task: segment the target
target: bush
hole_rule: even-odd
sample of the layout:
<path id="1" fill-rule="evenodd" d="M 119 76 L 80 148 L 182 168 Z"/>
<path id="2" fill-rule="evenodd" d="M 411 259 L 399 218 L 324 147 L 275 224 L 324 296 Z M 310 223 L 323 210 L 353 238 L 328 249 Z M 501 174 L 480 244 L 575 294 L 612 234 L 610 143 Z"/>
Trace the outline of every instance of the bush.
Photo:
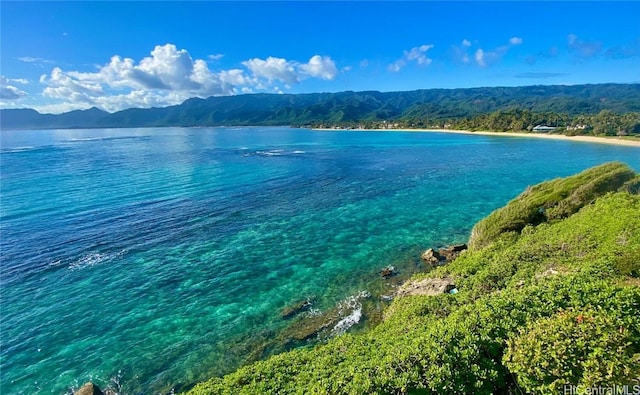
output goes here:
<path id="1" fill-rule="evenodd" d="M 519 232 L 528 225 L 536 225 L 548 221 L 563 219 L 576 212 L 582 207 L 593 202 L 596 198 L 608 192 L 618 190 L 627 182 L 635 178 L 637 174 L 623 163 L 611 162 L 587 170 L 577 175 L 562 179 L 558 179 L 542 183 L 528 189 L 505 206 L 495 211 L 474 226 L 469 243 L 470 249 L 479 249 L 489 244 L 502 234 L 511 231 Z"/>
<path id="2" fill-rule="evenodd" d="M 583 387 L 622 385 L 631 383 L 640 374 L 640 354 L 635 354 L 638 350 L 638 340 L 624 324 L 624 318 L 598 309 L 586 309 L 572 308 L 547 318 L 536 320 L 509 342 L 504 362 L 511 372 L 516 374 L 519 385 L 528 393 L 537 394 L 563 393 L 563 389 L 568 385 Z"/>

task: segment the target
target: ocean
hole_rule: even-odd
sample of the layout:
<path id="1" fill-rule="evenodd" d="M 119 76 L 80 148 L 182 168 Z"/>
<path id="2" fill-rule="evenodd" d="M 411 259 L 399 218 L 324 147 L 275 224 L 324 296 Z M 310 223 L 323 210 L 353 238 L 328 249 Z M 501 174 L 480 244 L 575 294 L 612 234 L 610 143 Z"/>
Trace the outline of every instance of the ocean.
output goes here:
<path id="1" fill-rule="evenodd" d="M 418 256 L 427 248 L 465 242 L 474 223 L 519 194 L 528 186 L 553 178 L 570 175 L 606 161 L 620 160 L 640 172 L 640 149 L 635 147 L 515 137 L 406 132 L 326 131 L 273 127 L 238 128 L 167 128 L 24 131 L 2 131 L 0 149 L 0 330 L 0 394 L 65 394 L 90 380 L 125 394 L 165 394 L 231 371 L 245 363 L 290 348 L 314 345 L 316 338 L 290 343 L 283 335 L 296 319 L 282 319 L 283 309 L 305 299 L 313 300 L 312 314 L 339 308 L 344 318 L 326 336 L 365 329 L 372 318 L 362 306 L 384 308 L 383 295 L 411 274 L 424 269 Z M 398 278 L 382 279 L 380 269 L 394 265 Z"/>

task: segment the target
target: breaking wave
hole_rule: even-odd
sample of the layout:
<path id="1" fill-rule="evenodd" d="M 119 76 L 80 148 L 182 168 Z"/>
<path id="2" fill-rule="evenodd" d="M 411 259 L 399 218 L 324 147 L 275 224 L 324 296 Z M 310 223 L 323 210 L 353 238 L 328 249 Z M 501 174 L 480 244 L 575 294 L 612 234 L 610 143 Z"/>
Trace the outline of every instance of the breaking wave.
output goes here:
<path id="1" fill-rule="evenodd" d="M 335 325 L 331 331 L 333 335 L 339 335 L 345 333 L 350 328 L 360 322 L 362 315 L 362 308 L 361 299 L 367 298 L 372 295 L 366 291 L 363 291 L 351 296 L 339 303 L 338 307 L 340 316 L 345 316 Z"/>
<path id="2" fill-rule="evenodd" d="M 120 258 L 126 253 L 126 249 L 118 252 L 112 253 L 92 253 L 84 255 L 69 265 L 69 269 L 74 270 L 78 270 L 94 266 L 105 263 L 107 263 Z"/>

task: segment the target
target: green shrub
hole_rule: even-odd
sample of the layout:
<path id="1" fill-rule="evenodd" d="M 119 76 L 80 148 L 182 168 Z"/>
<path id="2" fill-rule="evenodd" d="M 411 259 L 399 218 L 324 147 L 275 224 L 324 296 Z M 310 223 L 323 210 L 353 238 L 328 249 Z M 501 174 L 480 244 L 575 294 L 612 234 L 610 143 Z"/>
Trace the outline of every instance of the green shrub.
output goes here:
<path id="1" fill-rule="evenodd" d="M 640 175 L 638 175 L 633 179 L 628 181 L 618 190 L 622 192 L 627 192 L 633 194 L 640 194 Z"/>
<path id="2" fill-rule="evenodd" d="M 519 232 L 528 225 L 536 225 L 547 221 L 565 218 L 576 212 L 582 207 L 593 202 L 596 198 L 608 192 L 617 191 L 627 182 L 635 178 L 637 174 L 623 163 L 612 162 L 589 169 L 577 175 L 561 179 L 557 179 L 542 183 L 528 189 L 505 206 L 495 211 L 474 226 L 469 243 L 470 249 L 478 249 L 489 244 L 502 234 L 511 231 Z"/>
<path id="3" fill-rule="evenodd" d="M 517 336 L 509 341 L 504 363 L 517 377 L 518 384 L 528 393 L 540 394 L 562 393 L 565 386 L 571 385 L 583 387 L 622 385 L 631 383 L 640 374 L 640 354 L 635 354 L 638 350 L 637 340 L 629 329 L 625 327 L 623 318 L 599 309 L 586 309 L 572 308 L 550 317 L 537 320 L 528 326 Z"/>

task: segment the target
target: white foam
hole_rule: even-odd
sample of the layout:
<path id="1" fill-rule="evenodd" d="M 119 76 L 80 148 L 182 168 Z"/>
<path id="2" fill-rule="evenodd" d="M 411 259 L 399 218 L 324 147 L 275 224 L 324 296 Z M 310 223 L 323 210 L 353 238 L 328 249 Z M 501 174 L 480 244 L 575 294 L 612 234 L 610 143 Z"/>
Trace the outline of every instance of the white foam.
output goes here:
<path id="1" fill-rule="evenodd" d="M 86 138 L 71 138 L 65 141 L 73 142 L 92 141 L 97 141 L 106 139 L 109 137 L 90 137 Z"/>
<path id="2" fill-rule="evenodd" d="M 33 146 L 22 146 L 24 147 L 19 147 L 3 149 L 0 152 L 5 153 L 13 153 L 24 152 L 34 150 L 37 148 Z"/>
<path id="3" fill-rule="evenodd" d="M 282 150 L 278 150 L 274 151 L 259 151 L 255 152 L 259 155 L 266 156 L 281 156 L 281 154 Z"/>
<path id="4" fill-rule="evenodd" d="M 341 320 L 336 324 L 332 330 L 333 333 L 337 335 L 345 333 L 351 327 L 359 322 L 362 316 L 362 309 L 361 304 L 359 307 L 352 311 L 353 312 Z"/>
<path id="5" fill-rule="evenodd" d="M 307 152 L 305 151 L 300 150 L 296 150 L 291 153 L 296 154 L 304 154 Z"/>
<path id="6" fill-rule="evenodd" d="M 92 253 L 85 255 L 81 257 L 77 260 L 69 265 L 69 269 L 74 270 L 78 270 L 98 265 L 102 263 L 109 262 L 115 259 L 119 258 L 123 256 L 126 250 L 124 250 L 114 253 L 107 254 L 99 253 Z"/>
<path id="7" fill-rule="evenodd" d="M 362 305 L 360 301 L 361 299 L 371 297 L 370 293 L 366 291 L 362 291 L 349 297 L 338 304 L 339 314 L 342 315 L 348 314 L 336 324 L 332 330 L 332 335 L 339 335 L 344 333 L 355 324 L 359 323 L 362 316 Z"/>

